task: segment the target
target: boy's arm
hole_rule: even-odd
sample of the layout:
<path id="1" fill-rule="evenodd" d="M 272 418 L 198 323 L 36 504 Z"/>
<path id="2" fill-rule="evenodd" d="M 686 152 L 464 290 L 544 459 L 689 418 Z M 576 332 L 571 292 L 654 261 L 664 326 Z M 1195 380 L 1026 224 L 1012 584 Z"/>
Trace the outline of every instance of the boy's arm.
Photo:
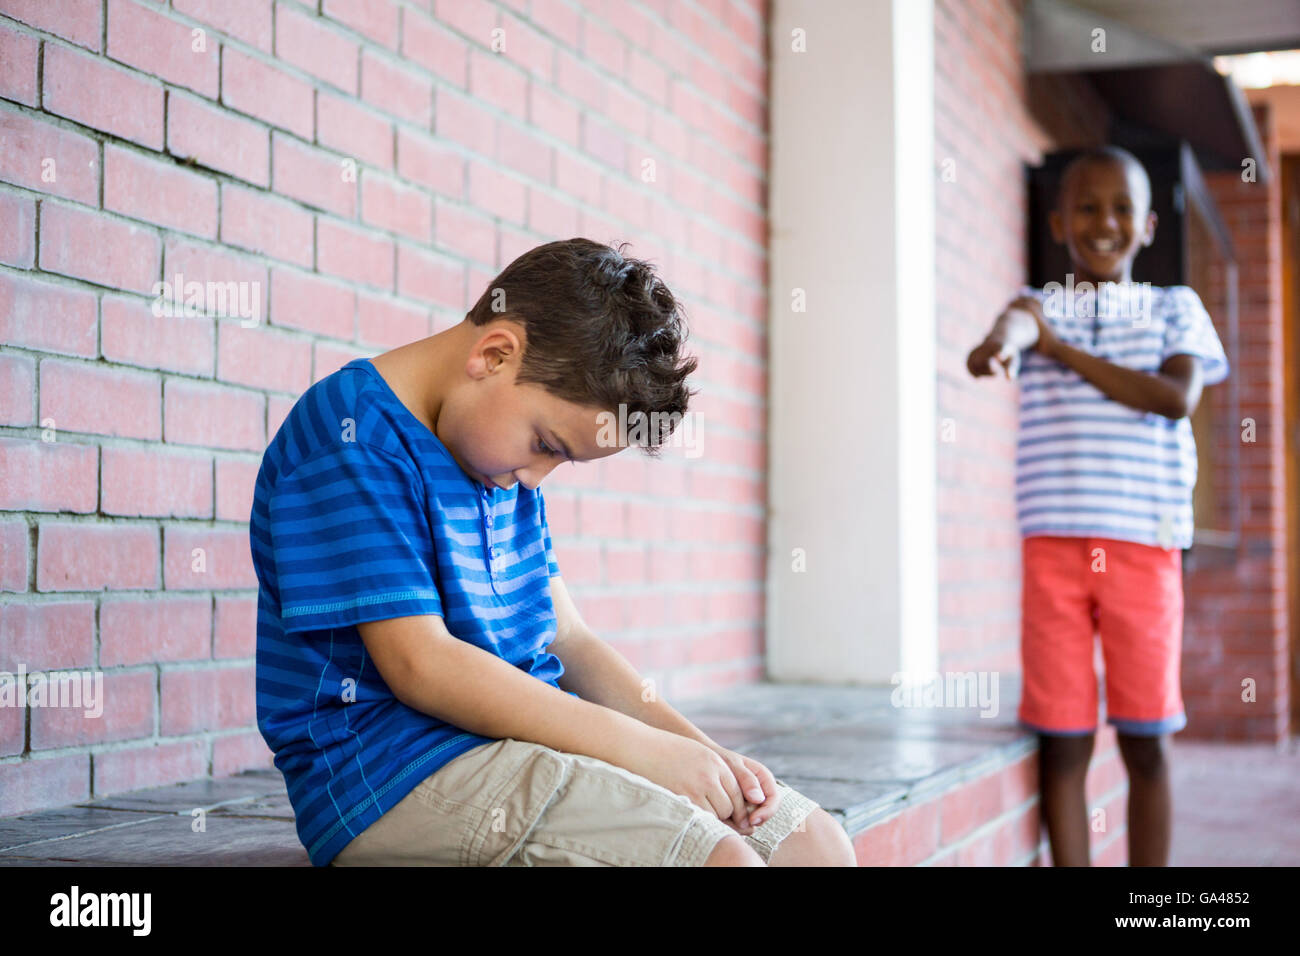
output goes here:
<path id="1" fill-rule="evenodd" d="M 1113 400 L 1142 411 L 1151 412 L 1173 419 L 1191 415 L 1199 402 L 1202 388 L 1202 372 L 1199 359 L 1192 354 L 1174 354 L 1166 359 L 1157 373 L 1147 373 L 1113 363 L 1063 342 L 1052 333 L 1045 321 L 1040 304 L 1034 299 L 1021 299 L 1016 302 L 1031 314 L 1038 325 L 1039 337 L 1036 348 L 1041 354 L 1072 369 Z"/>
<path id="2" fill-rule="evenodd" d="M 580 697 L 634 718 L 650 726 L 696 740 L 715 750 L 720 746 L 673 708 L 651 687 L 643 687 L 641 677 L 629 661 L 614 648 L 594 634 L 582 619 L 561 577 L 557 575 L 550 578 L 551 590 L 557 621 L 557 635 L 548 650 L 559 657 L 565 669 L 558 682 L 564 690 L 576 692 Z"/>
<path id="3" fill-rule="evenodd" d="M 462 729 L 496 739 L 509 738 L 536 742 L 563 752 L 586 754 L 619 766 L 627 766 L 639 752 L 652 746 L 647 735 L 659 733 L 641 722 L 615 710 L 573 696 L 533 676 L 492 653 L 452 635 L 439 615 L 428 614 L 361 623 L 356 626 L 380 673 L 396 697 L 408 706 L 436 717 Z"/>

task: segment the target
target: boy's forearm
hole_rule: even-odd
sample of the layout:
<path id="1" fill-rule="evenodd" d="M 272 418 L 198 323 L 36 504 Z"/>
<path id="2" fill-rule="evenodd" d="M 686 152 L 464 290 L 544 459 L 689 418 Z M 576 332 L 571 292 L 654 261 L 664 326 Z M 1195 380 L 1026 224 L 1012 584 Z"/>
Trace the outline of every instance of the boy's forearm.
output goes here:
<path id="1" fill-rule="evenodd" d="M 1006 311 L 997 319 L 987 338 L 995 338 L 1019 350 L 1030 348 L 1038 341 L 1038 327 L 1032 316 L 1022 310 L 1013 308 Z"/>
<path id="2" fill-rule="evenodd" d="M 1052 351 L 1051 357 L 1072 369 L 1112 399 L 1130 407 L 1176 419 L 1185 415 L 1187 397 L 1183 387 L 1178 383 L 1160 374 L 1147 373 L 1117 365 L 1087 352 L 1058 341 Z"/>
<path id="3" fill-rule="evenodd" d="M 626 766 L 631 752 L 644 743 L 644 735 L 650 731 L 644 723 L 616 710 L 585 699 L 580 700 L 472 644 L 454 638 L 436 643 L 428 661 L 413 667 L 399 698 L 408 706 L 470 732 L 497 739 L 508 738 L 539 743 L 559 751 L 589 755 L 619 766 Z"/>
<path id="4" fill-rule="evenodd" d="M 613 647 L 589 631 L 583 630 L 571 635 L 558 653 L 566 670 L 559 680 L 561 687 L 579 694 L 582 698 L 627 715 L 647 725 L 696 740 L 715 749 L 718 745 L 667 702 L 653 685 L 643 685 L 643 680 L 631 663 Z"/>

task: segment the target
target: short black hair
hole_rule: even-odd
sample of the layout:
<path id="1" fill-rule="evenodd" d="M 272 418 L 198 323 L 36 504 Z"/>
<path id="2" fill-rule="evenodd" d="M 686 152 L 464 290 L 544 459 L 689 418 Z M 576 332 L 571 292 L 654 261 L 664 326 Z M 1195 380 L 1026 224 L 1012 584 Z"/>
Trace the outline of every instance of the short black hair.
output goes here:
<path id="1" fill-rule="evenodd" d="M 1151 202 L 1151 186 L 1149 177 L 1144 167 L 1134 154 L 1121 147 L 1113 145 L 1104 145 L 1084 150 L 1068 162 L 1059 179 L 1055 200 L 1055 208 L 1060 211 L 1069 186 L 1082 168 L 1095 163 L 1118 163 L 1131 170 L 1136 170 L 1140 175 L 1141 181 L 1145 184 L 1148 210 Z"/>

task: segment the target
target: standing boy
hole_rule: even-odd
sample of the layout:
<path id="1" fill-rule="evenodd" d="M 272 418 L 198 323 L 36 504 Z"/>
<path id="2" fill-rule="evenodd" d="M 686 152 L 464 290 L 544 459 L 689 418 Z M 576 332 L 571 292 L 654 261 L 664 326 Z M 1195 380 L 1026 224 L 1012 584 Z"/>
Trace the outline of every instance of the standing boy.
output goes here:
<path id="1" fill-rule="evenodd" d="M 668 704 L 625 658 L 589 630 L 568 595 L 552 550 L 540 482 L 558 465 L 607 457 L 621 448 L 607 439 L 608 421 L 651 416 L 650 454 L 686 411 L 693 360 L 681 355 L 685 333 L 675 298 L 647 264 L 587 239 L 548 242 L 520 256 L 497 276 L 462 323 L 372 359 L 356 359 L 306 390 L 267 449 L 256 483 L 250 532 L 258 583 L 257 722 L 285 778 L 301 839 L 314 865 L 854 865 L 851 844 L 835 820 L 756 761 L 718 745 Z"/>
<path id="2" fill-rule="evenodd" d="M 1022 545 L 1022 659 L 1024 686 L 1018 719 L 1039 734 L 1041 802 L 1055 865 L 1089 865 L 1089 836 L 1084 785 L 1099 711 L 1093 633 L 1099 631 L 1104 659 L 1108 722 L 1115 726 L 1129 780 L 1128 831 L 1130 865 L 1168 865 L 1172 812 L 1166 737 L 1186 726 L 1179 680 L 1183 606 L 1180 550 L 1191 546 L 1197 458 L 1190 420 L 1205 385 L 1216 384 L 1229 374 L 1224 350 L 1196 293 L 1187 286 L 1157 288 L 1132 282 L 1132 260 L 1155 237 L 1149 178 L 1132 153 L 1106 146 L 1080 154 L 1065 170 L 1050 223 L 1054 237 L 1068 248 L 1073 271 L 1064 285 L 1022 290 L 967 359 L 970 374 L 1020 377 L 1017 496 Z"/>

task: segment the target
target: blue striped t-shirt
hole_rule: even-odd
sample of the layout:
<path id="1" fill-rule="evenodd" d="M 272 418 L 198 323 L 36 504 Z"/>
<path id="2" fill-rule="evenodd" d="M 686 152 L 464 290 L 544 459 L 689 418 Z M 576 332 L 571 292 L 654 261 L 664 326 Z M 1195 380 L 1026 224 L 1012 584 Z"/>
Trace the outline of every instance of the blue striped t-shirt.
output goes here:
<path id="1" fill-rule="evenodd" d="M 1191 547 L 1193 532 L 1192 493 L 1197 475 L 1197 455 L 1190 418 L 1173 419 L 1132 408 L 1110 398 L 1073 370 L 1032 350 L 1021 354 L 1017 480 L 1018 519 L 1022 536 L 1043 535 L 1108 537 L 1170 549 Z M 1044 318 L 1064 343 L 1125 367 L 1154 374 L 1172 354 L 1191 354 L 1201 359 L 1204 385 L 1214 385 L 1228 376 L 1229 364 L 1209 316 L 1191 287 L 1104 283 L 1097 286 L 1026 288 L 1020 291 L 1043 302 Z"/>
<path id="2" fill-rule="evenodd" d="M 547 650 L 557 626 L 548 581 L 558 573 L 540 488 L 488 489 L 469 477 L 441 442 L 396 396 L 369 360 L 360 357 L 310 387 L 296 402 L 265 452 L 257 478 L 250 521 L 251 552 L 258 581 L 256 692 L 258 726 L 285 778 L 299 837 L 315 866 L 326 866 L 340 850 L 438 768 L 469 749 L 491 741 L 406 706 L 393 695 L 366 652 L 357 623 L 422 614 L 441 615 L 450 633 L 557 687 L 563 664 Z"/>

